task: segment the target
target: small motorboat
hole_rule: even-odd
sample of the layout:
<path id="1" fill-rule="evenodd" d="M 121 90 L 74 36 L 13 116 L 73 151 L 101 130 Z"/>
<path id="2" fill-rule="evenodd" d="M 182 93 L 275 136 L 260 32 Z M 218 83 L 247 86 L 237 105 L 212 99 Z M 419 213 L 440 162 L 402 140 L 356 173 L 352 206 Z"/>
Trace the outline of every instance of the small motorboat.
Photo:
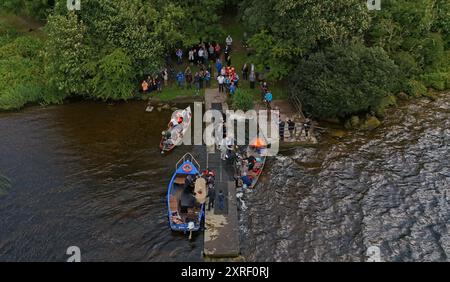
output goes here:
<path id="1" fill-rule="evenodd" d="M 173 113 L 171 121 L 169 122 L 168 129 L 162 133 L 162 138 L 160 144 L 161 153 L 169 152 L 173 150 L 177 146 L 181 145 L 184 137 L 187 132 L 190 128 L 191 123 L 192 119 L 192 115 L 191 108 L 189 107 L 183 110 L 178 110 Z"/>
<path id="2" fill-rule="evenodd" d="M 178 232 L 190 233 L 190 239 L 192 235 L 192 232 L 196 232 L 201 229 L 201 225 L 205 215 L 205 205 L 207 194 L 206 181 L 200 177 L 200 166 L 193 156 L 188 153 L 177 163 L 175 172 L 173 175 L 169 185 L 167 195 L 168 217 L 171 230 Z"/>
<path id="3" fill-rule="evenodd" d="M 246 156 L 251 159 L 255 161 L 253 167 L 250 171 L 247 167 L 246 171 L 247 175 L 252 178 L 252 188 L 254 189 L 257 184 L 260 177 L 264 168 L 267 156 L 267 141 L 263 138 L 257 137 L 252 140 L 247 148 Z"/>

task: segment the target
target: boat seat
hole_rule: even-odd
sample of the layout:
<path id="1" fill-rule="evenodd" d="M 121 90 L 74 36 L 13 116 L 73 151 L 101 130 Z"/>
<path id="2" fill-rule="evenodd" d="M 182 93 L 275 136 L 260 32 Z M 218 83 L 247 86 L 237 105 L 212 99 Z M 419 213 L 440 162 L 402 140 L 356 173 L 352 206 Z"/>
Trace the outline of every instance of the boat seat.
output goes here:
<path id="1" fill-rule="evenodd" d="M 169 203 L 170 205 L 170 210 L 173 212 L 178 211 L 178 201 L 176 197 L 170 197 Z"/>

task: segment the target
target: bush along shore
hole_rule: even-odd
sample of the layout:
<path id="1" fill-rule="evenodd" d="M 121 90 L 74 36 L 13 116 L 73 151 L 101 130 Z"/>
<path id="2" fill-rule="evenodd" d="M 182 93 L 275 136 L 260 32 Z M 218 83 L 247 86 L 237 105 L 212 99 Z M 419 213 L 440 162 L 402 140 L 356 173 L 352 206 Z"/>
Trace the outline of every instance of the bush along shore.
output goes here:
<path id="1" fill-rule="evenodd" d="M 0 110 L 19 109 L 29 103 L 49 104 L 62 102 L 71 97 L 109 101 L 136 99 L 147 99 L 148 95 L 140 94 L 141 82 L 149 76 L 160 75 L 167 67 L 171 83 L 164 85 L 162 92 L 151 94 L 161 101 L 170 101 L 183 97 L 194 97 L 193 91 L 176 87 L 176 73 L 181 71 L 176 63 L 178 49 L 183 51 L 183 68 L 188 58 L 189 50 L 200 43 L 218 42 L 224 48 L 226 35 L 234 37 L 232 63 L 239 72 L 244 63 L 251 63 L 271 82 L 274 98 L 286 98 L 290 95 L 299 97 L 308 117 L 319 119 L 339 119 L 347 128 L 372 129 L 379 125 L 388 107 L 395 106 L 398 101 L 425 96 L 433 98 L 433 91 L 450 90 L 450 2 L 443 0 L 420 0 L 412 2 L 405 0 L 385 0 L 381 11 L 369 11 L 364 3 L 358 0 L 318 1 L 298 1 L 290 6 L 279 0 L 258 1 L 254 0 L 200 0 L 193 4 L 188 1 L 102 0 L 84 1 L 82 11 L 68 11 L 65 1 L 55 1 L 5 0 L 0 5 L 2 13 L 0 20 Z M 249 96 L 258 99 L 258 89 L 243 88 L 235 99 L 236 106 L 247 108 L 252 106 Z M 214 76 L 211 87 L 217 87 Z"/>

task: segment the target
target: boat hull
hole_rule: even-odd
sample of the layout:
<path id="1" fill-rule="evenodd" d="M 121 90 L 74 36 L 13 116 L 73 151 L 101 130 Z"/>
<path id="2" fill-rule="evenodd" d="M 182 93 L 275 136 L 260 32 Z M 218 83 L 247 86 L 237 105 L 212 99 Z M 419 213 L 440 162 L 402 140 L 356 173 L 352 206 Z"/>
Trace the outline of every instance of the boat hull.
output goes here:
<path id="1" fill-rule="evenodd" d="M 181 205 L 182 198 L 183 193 L 186 193 L 184 182 L 188 175 L 195 176 L 199 175 L 199 168 L 195 166 L 193 162 L 187 161 L 179 165 L 172 177 L 168 187 L 167 198 L 168 218 L 170 229 L 175 232 L 181 232 L 185 233 L 190 232 L 197 232 L 201 230 L 205 214 L 205 205 L 196 202 L 189 212 L 183 213 Z"/>

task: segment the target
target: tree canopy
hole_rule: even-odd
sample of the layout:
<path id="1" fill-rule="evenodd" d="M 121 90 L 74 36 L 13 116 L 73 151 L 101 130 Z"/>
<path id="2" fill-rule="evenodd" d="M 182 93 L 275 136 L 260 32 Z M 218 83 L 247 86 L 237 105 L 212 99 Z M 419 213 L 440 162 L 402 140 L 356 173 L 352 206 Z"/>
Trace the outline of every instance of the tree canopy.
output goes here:
<path id="1" fill-rule="evenodd" d="M 374 111 L 386 97 L 398 87 L 398 81 L 392 78 L 398 77 L 398 68 L 383 49 L 378 47 L 368 48 L 358 43 L 357 45 L 344 46 L 336 45 L 315 53 L 303 60 L 295 70 L 290 78 L 291 91 L 301 99 L 306 111 L 314 116 L 322 118 L 337 117 L 345 117 L 352 114 Z"/>

